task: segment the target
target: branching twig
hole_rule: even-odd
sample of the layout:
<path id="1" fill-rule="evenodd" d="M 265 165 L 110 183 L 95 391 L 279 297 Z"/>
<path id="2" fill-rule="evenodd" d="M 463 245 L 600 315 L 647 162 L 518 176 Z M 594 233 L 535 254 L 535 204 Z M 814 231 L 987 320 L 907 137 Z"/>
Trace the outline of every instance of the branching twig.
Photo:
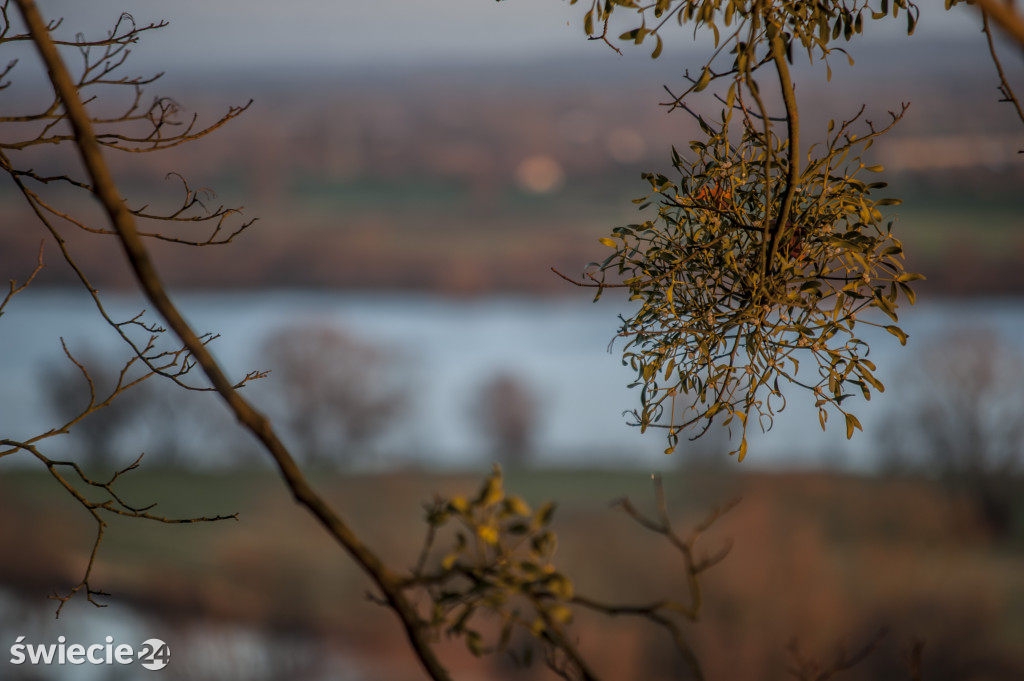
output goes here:
<path id="1" fill-rule="evenodd" d="M 603 24 L 603 29 L 601 34 L 588 36 L 588 40 L 598 40 L 603 42 L 614 51 L 622 57 L 622 50 L 614 45 L 607 37 L 609 28 L 609 18 L 606 18 Z"/>
<path id="2" fill-rule="evenodd" d="M 9 290 L 0 303 L 0 316 L 2 316 L 4 309 L 13 297 L 26 289 L 32 282 L 44 266 L 43 259 L 44 242 L 41 242 L 37 258 L 37 264 L 24 282 L 20 284 L 14 279 L 9 280 Z"/>
<path id="3" fill-rule="evenodd" d="M 94 519 L 97 525 L 97 531 L 83 575 L 80 582 L 63 595 L 55 594 L 50 597 L 60 603 L 56 611 L 58 618 L 65 604 L 80 592 L 84 592 L 89 602 L 99 607 L 106 607 L 103 603 L 96 601 L 94 596 L 109 596 L 109 593 L 93 588 L 90 580 L 107 524 L 101 512 L 125 517 L 138 518 L 169 524 L 180 524 L 218 521 L 238 518 L 238 514 L 181 518 L 171 518 L 150 513 L 155 503 L 142 507 L 130 506 L 113 488 L 114 483 L 124 474 L 137 468 L 143 455 L 124 468 L 116 471 L 109 481 L 103 482 L 92 479 L 73 461 L 54 460 L 46 457 L 35 444 L 8 439 L 0 439 L 0 445 L 28 452 L 43 464 L 49 473 Z M 91 488 L 102 490 L 109 498 L 100 502 L 92 501 L 70 480 L 61 471 L 61 467 L 72 470 L 80 482 Z"/>
<path id="4" fill-rule="evenodd" d="M 641 526 L 666 538 L 679 552 L 683 559 L 690 605 L 685 605 L 668 599 L 664 599 L 646 604 L 609 604 L 581 595 L 573 596 L 572 603 L 609 616 L 630 616 L 642 618 L 662 628 L 668 633 L 696 679 L 700 680 L 704 678 L 703 670 L 677 622 L 669 616 L 673 613 L 695 623 L 699 618 L 703 600 L 699 576 L 725 558 L 731 549 L 731 544 L 727 544 L 715 554 L 702 560 L 695 560 L 694 547 L 699 537 L 705 532 L 723 515 L 736 506 L 738 498 L 715 510 L 692 530 L 688 538 L 682 539 L 672 528 L 662 483 L 660 477 L 654 476 L 656 504 L 656 518 L 651 518 L 641 512 L 627 499 L 620 500 L 615 504 Z"/>
<path id="5" fill-rule="evenodd" d="M 821 664 L 812 659 L 804 658 L 800 652 L 798 642 L 794 639 L 789 646 L 789 651 L 794 661 L 789 671 L 798 681 L 826 681 L 841 672 L 849 669 L 859 664 L 873 652 L 887 634 L 887 630 L 883 628 L 878 631 L 864 646 L 850 656 L 841 651 L 836 657 L 835 661 L 827 667 L 822 668 Z"/>

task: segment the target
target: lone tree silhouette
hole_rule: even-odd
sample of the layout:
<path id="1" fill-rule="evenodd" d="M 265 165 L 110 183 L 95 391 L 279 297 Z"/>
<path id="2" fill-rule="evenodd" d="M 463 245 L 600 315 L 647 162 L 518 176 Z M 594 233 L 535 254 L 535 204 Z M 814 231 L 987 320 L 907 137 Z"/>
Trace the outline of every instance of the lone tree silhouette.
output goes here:
<path id="1" fill-rule="evenodd" d="M 981 523 L 998 540 L 1008 540 L 1014 527 L 1014 511 L 1018 507 L 1016 478 L 1024 469 L 1024 421 L 1019 417 L 1024 411 L 1024 355 L 1004 342 L 991 330 L 971 328 L 958 330 L 923 347 L 915 361 L 905 367 L 900 376 L 897 404 L 888 411 L 879 435 L 894 464 L 935 474 L 953 495 L 965 498 Z"/>

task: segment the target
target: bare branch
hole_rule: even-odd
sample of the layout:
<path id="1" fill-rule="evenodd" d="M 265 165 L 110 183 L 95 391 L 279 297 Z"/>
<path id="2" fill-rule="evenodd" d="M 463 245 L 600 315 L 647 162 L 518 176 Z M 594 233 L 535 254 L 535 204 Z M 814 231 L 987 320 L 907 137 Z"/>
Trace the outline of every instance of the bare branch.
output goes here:
<path id="1" fill-rule="evenodd" d="M 75 462 L 48 459 L 34 444 L 8 439 L 0 439 L 0 445 L 28 452 L 42 463 L 50 474 L 81 506 L 87 510 L 97 523 L 97 531 L 82 580 L 63 595 L 55 594 L 50 597 L 60 602 L 55 614 L 58 619 L 65 604 L 78 593 L 84 591 L 88 601 L 98 607 L 106 607 L 95 600 L 95 596 L 109 596 L 109 593 L 95 589 L 91 585 L 90 580 L 107 524 L 100 512 L 126 517 L 139 518 L 169 524 L 180 524 L 218 521 L 238 518 L 238 514 L 181 518 L 171 518 L 150 513 L 155 504 L 137 508 L 124 501 L 113 489 L 114 483 L 124 474 L 137 468 L 143 455 L 123 469 L 116 471 L 108 482 L 93 481 Z M 71 470 L 85 486 L 105 491 L 109 498 L 100 502 L 90 501 L 75 484 L 61 473 L 61 467 Z"/>
<path id="2" fill-rule="evenodd" d="M 824 667 L 815 660 L 803 657 L 800 651 L 798 642 L 794 639 L 790 644 L 788 649 L 794 661 L 789 673 L 799 681 L 826 681 L 841 672 L 846 671 L 859 664 L 875 650 L 887 634 L 887 629 L 882 628 L 878 631 L 864 646 L 850 656 L 841 650 L 831 665 Z"/>
<path id="3" fill-rule="evenodd" d="M 0 316 L 2 316 L 4 309 L 13 297 L 27 288 L 32 282 L 44 266 L 43 259 L 44 242 L 41 242 L 37 258 L 37 264 L 24 282 L 20 284 L 14 279 L 9 280 L 9 290 L 1 302 L 0 300 Z"/>

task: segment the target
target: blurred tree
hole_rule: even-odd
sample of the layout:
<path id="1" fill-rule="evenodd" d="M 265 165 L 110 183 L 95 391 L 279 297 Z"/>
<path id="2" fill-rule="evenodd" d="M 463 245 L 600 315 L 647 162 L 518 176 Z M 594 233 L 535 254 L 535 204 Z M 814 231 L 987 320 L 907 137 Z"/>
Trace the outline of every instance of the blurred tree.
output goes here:
<path id="1" fill-rule="evenodd" d="M 1024 354 L 1003 342 L 994 331 L 970 328 L 955 332 L 924 347 L 896 381 L 897 393 L 879 431 L 880 446 L 888 453 L 891 464 L 900 468 L 927 472 L 939 477 L 954 494 L 964 496 L 975 510 L 981 522 L 996 538 L 1006 539 L 1012 531 L 1024 467 Z"/>
<path id="2" fill-rule="evenodd" d="M 78 354 L 81 367 L 66 361 L 47 366 L 42 373 L 40 384 L 53 416 L 61 422 L 65 422 L 81 412 L 90 402 L 96 393 L 107 394 L 111 391 L 110 378 L 118 374 L 111 372 L 110 363 L 102 360 L 94 350 Z M 110 470 L 118 459 L 116 442 L 124 430 L 139 418 L 141 409 L 150 398 L 149 385 L 143 384 L 133 389 L 133 400 L 115 400 L 105 408 L 94 411 L 81 420 L 73 430 L 73 439 L 81 450 L 83 461 L 100 470 Z M 96 376 L 91 382 L 87 377 Z"/>
<path id="3" fill-rule="evenodd" d="M 267 338 L 260 351 L 272 373 L 263 386 L 267 411 L 283 424 L 290 438 L 309 463 L 321 466 L 335 466 L 354 463 L 399 416 L 406 402 L 408 368 L 384 348 L 367 344 L 345 332 L 323 323 L 315 322 L 281 329 Z"/>
<path id="4" fill-rule="evenodd" d="M 479 387 L 471 411 L 473 420 L 491 443 L 495 460 L 507 466 L 518 467 L 526 463 L 532 451 L 534 434 L 537 426 L 538 412 L 536 399 L 524 381 L 511 373 L 506 372 L 493 375 Z"/>
<path id="5" fill-rule="evenodd" d="M 122 374 L 122 365 L 94 349 L 87 349 L 72 356 L 69 351 L 65 361 L 45 366 L 41 372 L 39 384 L 54 418 L 63 424 L 85 413 L 69 431 L 69 441 L 78 458 L 91 470 L 104 472 L 126 466 L 141 451 L 157 455 L 162 465 L 173 466 L 182 463 L 197 445 L 212 446 L 223 452 L 231 449 L 230 434 L 224 432 L 229 424 L 218 418 L 219 412 L 209 410 L 209 395 L 188 395 L 166 383 L 150 380 L 153 376 L 135 366 Z M 117 392 L 118 384 L 131 384 L 129 399 L 113 399 L 102 405 L 102 397 Z"/>

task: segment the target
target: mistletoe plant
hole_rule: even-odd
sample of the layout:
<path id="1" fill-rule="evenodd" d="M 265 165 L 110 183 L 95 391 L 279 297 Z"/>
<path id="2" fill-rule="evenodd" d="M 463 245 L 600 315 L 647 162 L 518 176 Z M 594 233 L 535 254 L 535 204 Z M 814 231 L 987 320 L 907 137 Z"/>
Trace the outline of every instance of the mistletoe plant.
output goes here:
<path id="1" fill-rule="evenodd" d="M 667 104 L 695 117 L 705 137 L 691 142 L 688 155 L 672 150 L 673 179 L 657 173 L 644 174 L 652 193 L 636 201 L 644 208 L 657 206 L 657 218 L 615 229 L 601 242 L 615 251 L 588 273 L 587 287 L 625 287 L 640 307 L 622 322 L 623 362 L 636 371 L 641 406 L 632 412 L 637 426 L 667 429 L 669 454 L 685 429 L 702 436 L 716 420 L 740 430 L 739 459 L 747 453 L 747 427 L 753 419 L 766 431 L 786 401 L 781 388 L 789 383 L 811 392 L 823 429 L 832 410 L 844 415 L 847 437 L 862 426 L 843 403 L 851 395 L 885 390 L 868 358 L 869 346 L 854 333 L 858 323 L 883 327 L 905 344 L 907 335 L 896 325 L 899 297 L 915 300 L 909 282 L 922 277 L 904 270 L 902 246 L 879 208 L 900 201 L 871 196 L 886 183 L 863 181 L 862 172 L 880 173 L 882 166 L 866 166 L 859 156 L 904 116 L 906 104 L 881 127 L 863 119 L 863 109 L 840 125 L 830 122 L 823 142 L 801 151 L 798 101 L 789 68 L 796 47 L 827 65 L 835 40 L 862 32 L 865 14 L 879 20 L 891 14 L 887 0 L 874 11 L 862 2 L 659 1 L 645 6 L 631 0 L 593 2 L 584 23 L 589 36 L 606 41 L 614 10 L 633 9 L 642 23 L 619 36 L 636 44 L 655 39 L 654 58 L 662 55 L 662 32 L 669 21 L 712 31 L 716 51 L 683 93 Z M 717 81 L 729 84 L 715 99 L 723 108 L 713 122 L 692 109 L 687 99 Z M 782 115 L 772 116 L 755 75 L 771 64 L 781 93 Z M 904 13 L 912 33 L 918 9 L 902 0 L 891 6 L 892 17 Z M 785 138 L 776 130 L 784 122 Z"/>

